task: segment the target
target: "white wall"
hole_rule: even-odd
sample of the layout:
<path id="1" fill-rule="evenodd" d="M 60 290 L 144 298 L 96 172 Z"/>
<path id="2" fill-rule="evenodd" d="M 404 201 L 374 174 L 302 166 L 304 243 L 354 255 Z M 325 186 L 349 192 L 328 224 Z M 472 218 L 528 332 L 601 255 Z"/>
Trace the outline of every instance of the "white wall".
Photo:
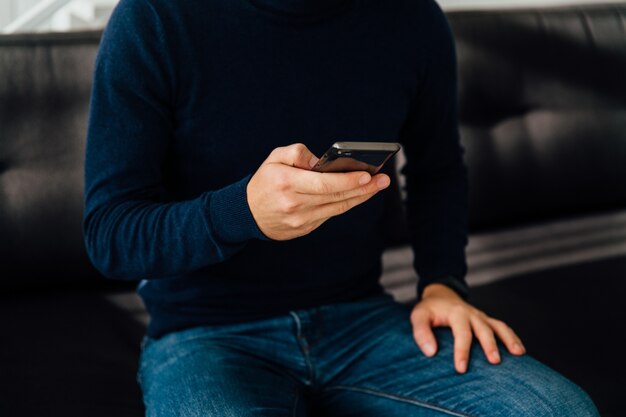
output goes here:
<path id="1" fill-rule="evenodd" d="M 626 3 L 626 0 L 437 0 L 442 7 L 447 10 L 486 9 L 493 8 L 514 7 L 546 7 L 560 5 L 564 5 L 598 3 Z M 0 0 L 0 31 L 11 22 L 38 3 L 43 0 Z M 108 3 L 114 2 L 118 0 L 107 0 Z M 232 0 L 223 0 L 227 2 Z"/>
<path id="2" fill-rule="evenodd" d="M 38 2 L 40 0 L 0 0 L 0 28 L 4 27 L 18 16 L 23 13 Z"/>
<path id="3" fill-rule="evenodd" d="M 0 14 L 4 19 L 0 26 L 0 33 L 34 32 L 51 31 L 63 31 L 102 28 L 108 20 L 112 10 L 119 0 L 0 0 Z"/>

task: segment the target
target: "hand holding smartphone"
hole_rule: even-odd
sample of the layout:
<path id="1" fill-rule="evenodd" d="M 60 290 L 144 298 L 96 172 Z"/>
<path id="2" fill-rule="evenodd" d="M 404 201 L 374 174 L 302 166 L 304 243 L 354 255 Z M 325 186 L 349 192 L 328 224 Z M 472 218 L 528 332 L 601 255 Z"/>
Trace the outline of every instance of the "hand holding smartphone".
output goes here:
<path id="1" fill-rule="evenodd" d="M 399 146 L 388 147 L 369 143 L 361 145 L 349 143 L 336 143 L 316 166 L 318 170 L 323 172 L 340 171 L 358 171 L 341 174 L 320 175 L 310 170 L 310 161 L 315 158 L 312 152 L 302 144 L 295 144 L 274 149 L 250 179 L 246 188 L 246 194 L 249 207 L 256 224 L 265 236 L 274 240 L 288 240 L 300 237 L 312 232 L 331 217 L 338 216 L 368 200 L 380 191 L 389 186 L 389 178 L 383 174 L 379 174 L 375 182 L 360 170 L 365 170 L 374 174 L 396 152 Z"/>
<path id="2" fill-rule="evenodd" d="M 336 142 L 331 147 L 319 160 L 312 170 L 318 172 L 339 172 L 366 171 L 373 175 L 377 173 L 389 159 L 391 159 L 401 148 L 400 143 L 390 142 Z"/>

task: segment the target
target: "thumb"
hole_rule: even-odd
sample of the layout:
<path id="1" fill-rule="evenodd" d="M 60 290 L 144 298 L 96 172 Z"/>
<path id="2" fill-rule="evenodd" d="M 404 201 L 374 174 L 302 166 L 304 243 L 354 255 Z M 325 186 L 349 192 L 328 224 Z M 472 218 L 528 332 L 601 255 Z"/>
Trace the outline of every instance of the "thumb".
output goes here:
<path id="1" fill-rule="evenodd" d="M 437 342 L 431 327 L 431 322 L 429 314 L 426 310 L 421 310 L 415 309 L 411 317 L 411 320 L 413 328 L 413 336 L 416 343 L 424 354 L 428 357 L 431 357 L 435 355 L 437 351 Z"/>
<path id="2" fill-rule="evenodd" d="M 304 144 L 299 143 L 274 149 L 266 161 L 266 163 L 278 163 L 304 169 L 309 170 L 317 163 L 318 159 Z"/>

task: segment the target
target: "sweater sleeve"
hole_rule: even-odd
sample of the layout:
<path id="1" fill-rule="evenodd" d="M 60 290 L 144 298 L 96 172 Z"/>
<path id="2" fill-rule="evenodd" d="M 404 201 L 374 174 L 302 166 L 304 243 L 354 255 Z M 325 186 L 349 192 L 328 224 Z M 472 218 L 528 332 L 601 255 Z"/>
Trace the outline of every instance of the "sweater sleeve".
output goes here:
<path id="1" fill-rule="evenodd" d="M 408 120 L 403 128 L 401 136 L 407 161 L 402 171 L 406 178 L 407 212 L 411 242 L 414 252 L 414 266 L 419 277 L 418 298 L 426 285 L 437 282 L 449 286 L 465 299 L 469 293 L 465 281 L 466 270 L 465 247 L 467 243 L 468 184 L 466 167 L 463 160 L 464 150 L 460 143 L 457 115 L 457 88 L 455 48 L 453 38 L 444 15 L 434 2 L 430 2 L 433 8 L 428 40 L 429 50 L 423 55 L 428 58 L 421 71 L 417 95 L 413 100 Z"/>
<path id="2" fill-rule="evenodd" d="M 87 136 L 85 167 L 85 211 L 83 224 L 87 251 L 93 263 L 105 276 L 123 279 L 143 279 L 171 277 L 224 261 L 240 250 L 251 238 L 264 238 L 253 219 L 247 203 L 246 188 L 249 177 L 218 190 L 208 190 L 192 200 L 173 201 L 167 197 L 163 167 L 174 134 L 176 107 L 176 65 L 163 22 L 149 0 L 122 0 L 115 10 L 104 33 L 96 61 Z"/>

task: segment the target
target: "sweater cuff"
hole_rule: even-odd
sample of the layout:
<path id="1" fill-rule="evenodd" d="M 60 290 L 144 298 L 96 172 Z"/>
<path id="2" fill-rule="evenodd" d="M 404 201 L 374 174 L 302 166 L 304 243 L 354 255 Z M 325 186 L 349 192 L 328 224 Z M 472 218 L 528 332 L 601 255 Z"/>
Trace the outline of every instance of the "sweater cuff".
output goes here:
<path id="1" fill-rule="evenodd" d="M 247 200 L 247 185 L 251 176 L 249 175 L 241 180 L 219 190 L 209 193 L 210 197 L 206 205 L 207 213 L 214 231 L 219 240 L 225 243 L 234 244 L 238 244 L 254 238 L 268 240 L 258 227 L 251 213 Z"/>
<path id="2" fill-rule="evenodd" d="M 458 294 L 462 299 L 467 301 L 469 296 L 469 288 L 465 281 L 450 275 L 435 279 L 431 280 L 423 284 L 420 281 L 418 288 L 418 299 L 421 299 L 424 290 L 426 286 L 430 284 L 437 283 L 445 285 L 450 288 Z"/>

